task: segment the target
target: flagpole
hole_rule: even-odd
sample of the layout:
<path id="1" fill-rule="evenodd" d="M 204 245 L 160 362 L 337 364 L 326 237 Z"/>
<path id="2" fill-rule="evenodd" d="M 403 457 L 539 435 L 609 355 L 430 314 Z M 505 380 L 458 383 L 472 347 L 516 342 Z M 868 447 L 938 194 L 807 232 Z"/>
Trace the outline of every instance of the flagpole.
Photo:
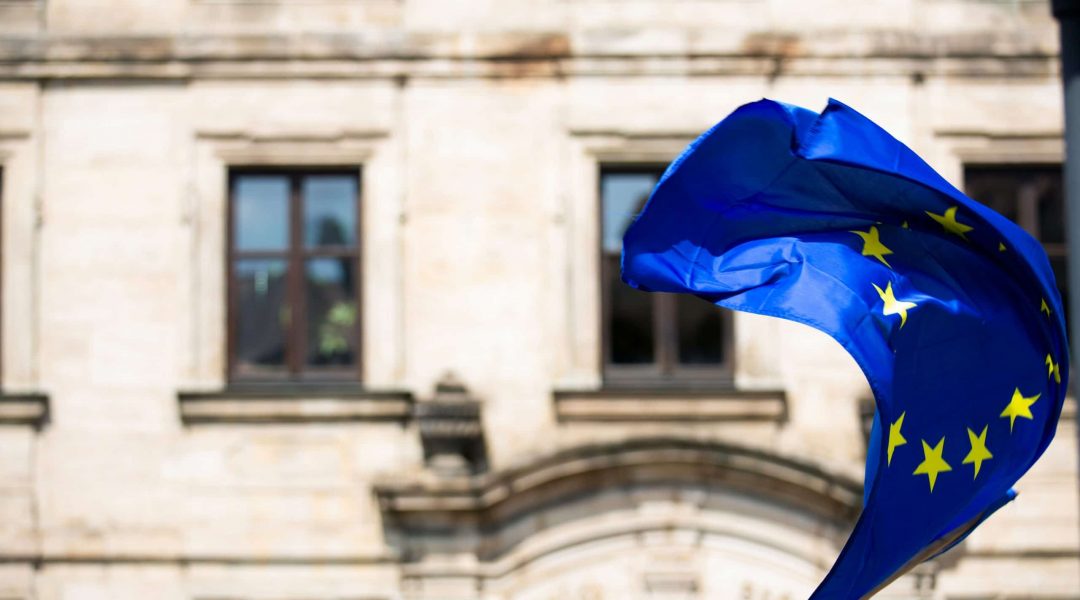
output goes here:
<path id="1" fill-rule="evenodd" d="M 1070 336 L 1074 342 L 1080 342 L 1080 0 L 1052 0 L 1052 11 L 1060 24 L 1061 68 L 1064 94 L 1065 146 L 1065 157 L 1063 171 L 1066 200 L 1066 210 L 1068 246 L 1068 287 L 1071 291 L 1069 300 L 1071 313 Z M 1080 370 L 1074 367 L 1080 364 L 1075 347 L 1072 351 L 1074 378 Z M 1077 413 L 1077 427 L 1080 432 L 1080 409 Z M 1074 384 L 1073 389 L 1080 389 Z"/>

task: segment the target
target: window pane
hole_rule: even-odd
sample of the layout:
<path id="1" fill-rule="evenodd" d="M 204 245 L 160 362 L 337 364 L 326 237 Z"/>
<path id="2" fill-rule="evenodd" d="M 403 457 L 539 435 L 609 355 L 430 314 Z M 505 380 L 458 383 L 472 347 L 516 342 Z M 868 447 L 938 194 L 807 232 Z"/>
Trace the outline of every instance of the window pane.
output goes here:
<path id="1" fill-rule="evenodd" d="M 608 255 L 604 257 L 606 264 L 605 272 L 608 278 L 609 300 L 610 304 L 609 319 L 610 361 L 615 364 L 646 364 L 654 362 L 653 298 L 650 294 L 630 288 L 620 280 L 618 255 Z"/>
<path id="2" fill-rule="evenodd" d="M 269 175 L 243 175 L 235 178 L 233 235 L 236 250 L 282 250 L 287 247 L 289 236 L 288 218 L 289 212 L 289 181 L 285 176 Z"/>
<path id="3" fill-rule="evenodd" d="M 286 343 L 289 318 L 286 290 L 287 264 L 282 260 L 240 260 L 235 263 L 234 270 L 236 299 L 235 304 L 235 349 L 237 366 L 279 367 L 285 364 Z"/>
<path id="4" fill-rule="evenodd" d="M 980 166 L 969 167 L 965 173 L 965 183 L 966 193 L 973 199 L 993 209 L 1009 219 L 1022 225 L 1027 225 L 1020 222 L 1018 190 L 1018 183 L 1008 172 L 995 169 L 991 167 Z"/>
<path id="5" fill-rule="evenodd" d="M 602 174 L 601 187 L 603 222 L 603 252 L 620 253 L 622 248 L 622 236 L 635 217 L 640 213 L 658 179 L 658 174 L 653 172 L 611 172 Z"/>
<path id="6" fill-rule="evenodd" d="M 620 172 L 601 172 L 602 248 L 607 291 L 608 345 L 609 360 L 614 364 L 650 364 L 656 361 L 656 343 L 654 329 L 654 299 L 650 294 L 632 289 L 620 280 L 619 256 L 622 249 L 622 237 L 626 229 L 642 209 L 658 179 L 658 173 L 652 170 Z"/>
<path id="7" fill-rule="evenodd" d="M 355 264 L 357 258 L 324 258 L 308 260 L 305 266 L 306 277 L 307 347 L 306 364 L 320 366 L 354 364 L 357 345 L 358 320 L 356 295 Z"/>
<path id="8" fill-rule="evenodd" d="M 1059 169 L 1056 174 L 1042 173 L 1035 183 L 1038 196 L 1038 215 L 1040 226 L 1040 240 L 1044 243 L 1066 243 L 1065 226 L 1064 192 L 1061 173 Z"/>
<path id="9" fill-rule="evenodd" d="M 1068 322 L 1070 315 L 1069 305 L 1068 278 L 1068 259 L 1063 255 L 1057 255 L 1051 254 L 1049 257 L 1051 266 L 1054 273 L 1058 289 L 1061 295 L 1065 311 L 1066 321 Z"/>
<path id="10" fill-rule="evenodd" d="M 344 175 L 318 175 L 306 177 L 303 182 L 305 246 L 309 247 L 326 246 L 355 246 L 357 193 L 355 177 Z"/>
<path id="11" fill-rule="evenodd" d="M 678 294 L 676 298 L 676 315 L 678 331 L 678 352 L 679 362 L 683 364 L 716 364 L 724 361 L 722 342 L 723 337 L 721 313 L 719 308 L 693 296 Z"/>

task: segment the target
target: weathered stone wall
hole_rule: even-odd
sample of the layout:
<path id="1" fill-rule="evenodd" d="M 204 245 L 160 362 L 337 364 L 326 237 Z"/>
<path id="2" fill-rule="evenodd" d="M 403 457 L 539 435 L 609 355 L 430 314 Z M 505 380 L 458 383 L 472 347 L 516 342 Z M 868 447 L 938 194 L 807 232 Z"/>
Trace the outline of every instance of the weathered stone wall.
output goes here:
<path id="1" fill-rule="evenodd" d="M 256 600 L 515 598 L 799 598 L 822 576 L 850 523 L 837 515 L 807 514 L 790 495 L 861 480 L 864 451 L 859 405 L 870 393 L 852 360 L 829 338 L 800 326 L 749 315 L 736 316 L 736 390 L 663 402 L 630 392 L 600 398 L 597 178 L 599 164 L 667 162 L 698 133 L 739 105 L 764 96 L 816 108 L 834 96 L 878 121 L 958 184 L 964 162 L 1057 162 L 1063 154 L 1055 27 L 1045 2 L 956 0 L 807 1 L 787 0 L 312 0 L 0 0 L 0 175 L 2 179 L 2 383 L 23 415 L 0 426 L 0 598 L 51 600 L 145 599 Z M 227 169 L 234 165 L 350 165 L 362 168 L 364 394 L 342 398 L 296 394 L 255 403 L 221 392 L 225 385 L 224 260 Z M 1071 403 L 1054 445 L 1018 487 L 1022 495 L 949 556 L 892 586 L 893 598 L 1080 598 L 1080 536 L 1075 409 Z M 446 372 L 453 372 L 479 401 L 492 481 L 443 477 L 427 468 L 409 403 L 426 401 Z M 695 479 L 673 463 L 629 460 L 643 439 L 742 448 L 777 460 L 752 464 L 750 481 L 720 469 L 716 479 Z M 395 526 L 449 518 L 460 535 L 403 556 Z M 502 485 L 555 456 L 580 478 L 574 489 Z M 519 544 L 488 559 L 469 551 L 476 517 Z M 621 461 L 618 476 L 579 470 L 583 449 L 599 445 Z M 500 502 L 539 503 L 550 492 L 556 511 L 501 520 Z M 385 490 L 403 490 L 418 504 L 388 504 Z M 48 415 L 34 428 L 42 404 L 27 394 L 47 394 Z"/>

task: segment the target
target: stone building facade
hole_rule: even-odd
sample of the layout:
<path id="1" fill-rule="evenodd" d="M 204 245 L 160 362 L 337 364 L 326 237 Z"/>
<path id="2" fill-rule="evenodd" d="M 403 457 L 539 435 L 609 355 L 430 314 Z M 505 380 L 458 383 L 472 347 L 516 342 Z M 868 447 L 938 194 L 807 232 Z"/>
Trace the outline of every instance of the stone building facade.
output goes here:
<path id="1" fill-rule="evenodd" d="M 795 599 L 806 596 L 833 561 L 859 510 L 869 390 L 855 365 L 834 342 L 797 324 L 626 295 L 611 283 L 608 256 L 618 251 L 618 229 L 657 171 L 699 133 L 737 106 L 764 96 L 820 109 L 831 95 L 877 120 L 959 185 L 982 186 L 992 201 L 1042 235 L 1052 256 L 1060 255 L 1061 108 L 1056 29 L 1046 2 L 1026 0 L 242 0 L 0 0 L 0 350 L 0 599 L 9 600 L 428 600 Z M 1080 532 L 1075 405 L 1070 401 L 1049 452 L 1018 486 L 1020 496 L 953 552 L 897 581 L 881 598 L 959 599 L 1080 599 Z"/>

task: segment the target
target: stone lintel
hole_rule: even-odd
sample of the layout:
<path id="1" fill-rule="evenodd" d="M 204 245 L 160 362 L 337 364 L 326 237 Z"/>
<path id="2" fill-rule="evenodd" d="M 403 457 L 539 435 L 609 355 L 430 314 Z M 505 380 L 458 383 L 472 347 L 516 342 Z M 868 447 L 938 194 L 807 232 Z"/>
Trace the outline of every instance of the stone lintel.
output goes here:
<path id="1" fill-rule="evenodd" d="M 435 80 L 484 79 L 558 79 L 576 77 L 810 77 L 929 77 L 1043 79 L 1060 77 L 1057 58 L 1053 56 L 1003 56 L 979 58 L 899 57 L 873 57 L 869 58 L 817 56 L 797 58 L 746 56 L 621 56 L 525 58 L 514 61 L 483 57 L 472 60 L 448 58 L 403 59 L 389 56 L 381 60 L 338 58 L 316 58 L 287 62 L 272 58 L 144 61 L 97 60 L 89 57 L 60 61 L 5 59 L 0 49 L 0 79 L 16 81 L 130 79 L 154 81 L 227 80 L 287 80 L 299 78 L 322 80 L 378 80 L 392 82 L 410 79 Z"/>

